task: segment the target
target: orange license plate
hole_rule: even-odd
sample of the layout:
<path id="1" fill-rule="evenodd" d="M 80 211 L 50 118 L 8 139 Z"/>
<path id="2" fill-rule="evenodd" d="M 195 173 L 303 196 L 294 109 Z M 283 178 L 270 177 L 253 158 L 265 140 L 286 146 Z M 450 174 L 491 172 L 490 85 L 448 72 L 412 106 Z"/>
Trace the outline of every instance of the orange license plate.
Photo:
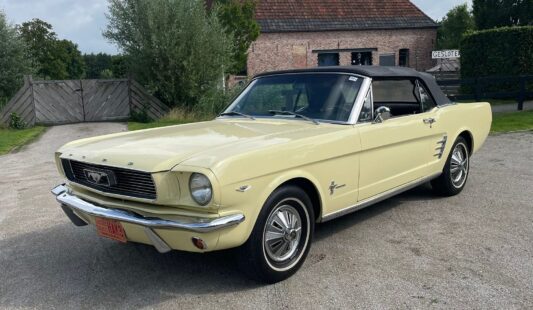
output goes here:
<path id="1" fill-rule="evenodd" d="M 121 223 L 115 220 L 106 219 L 97 217 L 95 220 L 98 234 L 100 236 L 111 239 L 121 242 L 127 242 L 126 235 L 123 227 Z"/>

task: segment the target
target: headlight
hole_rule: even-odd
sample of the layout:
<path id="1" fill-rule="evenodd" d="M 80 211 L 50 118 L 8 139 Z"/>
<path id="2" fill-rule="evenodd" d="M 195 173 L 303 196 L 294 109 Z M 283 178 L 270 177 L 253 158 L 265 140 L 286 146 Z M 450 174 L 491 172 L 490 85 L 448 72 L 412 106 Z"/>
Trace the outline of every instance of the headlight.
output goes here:
<path id="1" fill-rule="evenodd" d="M 193 173 L 190 178 L 189 183 L 189 187 L 191 195 L 194 201 L 200 205 L 203 206 L 207 205 L 211 200 L 212 198 L 212 188 L 211 184 L 209 180 L 205 175 L 198 173 Z"/>

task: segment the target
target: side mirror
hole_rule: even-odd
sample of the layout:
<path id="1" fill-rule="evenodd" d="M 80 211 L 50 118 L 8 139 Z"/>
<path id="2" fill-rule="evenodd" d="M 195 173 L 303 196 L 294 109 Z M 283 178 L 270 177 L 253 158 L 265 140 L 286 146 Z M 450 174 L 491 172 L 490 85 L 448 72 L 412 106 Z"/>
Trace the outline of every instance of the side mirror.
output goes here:
<path id="1" fill-rule="evenodd" d="M 374 120 L 374 123 L 381 123 L 391 118 L 391 113 L 389 108 L 384 106 L 377 108 L 375 112 L 376 116 Z"/>

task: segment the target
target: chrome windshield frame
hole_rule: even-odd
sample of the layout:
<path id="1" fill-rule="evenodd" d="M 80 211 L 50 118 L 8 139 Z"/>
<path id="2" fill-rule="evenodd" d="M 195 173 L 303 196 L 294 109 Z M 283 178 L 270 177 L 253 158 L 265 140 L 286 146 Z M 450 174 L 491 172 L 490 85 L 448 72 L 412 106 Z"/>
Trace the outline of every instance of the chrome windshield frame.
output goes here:
<path id="1" fill-rule="evenodd" d="M 315 119 L 321 123 L 325 123 L 343 125 L 355 125 L 359 116 L 360 111 L 366 97 L 366 95 L 371 84 L 371 78 L 361 75 L 344 72 L 326 71 L 328 72 L 305 72 L 283 73 L 276 74 L 275 73 L 254 78 L 250 81 L 239 95 L 226 107 L 222 113 L 231 111 L 240 99 L 245 96 L 258 79 L 275 76 L 296 75 L 311 75 L 332 74 L 352 76 L 363 79 L 363 81 L 353 104 L 348 121 L 339 121 L 333 120 Z M 282 118 L 271 116 L 253 116 L 257 119 L 278 119 L 289 120 L 292 118 Z M 219 116 L 215 119 L 228 119 L 234 117 L 228 116 Z M 296 120 L 301 121 L 301 118 Z"/>

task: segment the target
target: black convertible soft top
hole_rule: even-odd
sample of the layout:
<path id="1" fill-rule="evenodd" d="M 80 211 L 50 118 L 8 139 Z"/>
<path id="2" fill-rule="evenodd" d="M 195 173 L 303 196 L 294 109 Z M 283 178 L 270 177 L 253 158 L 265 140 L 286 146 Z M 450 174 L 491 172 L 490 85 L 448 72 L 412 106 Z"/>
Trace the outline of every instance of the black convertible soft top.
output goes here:
<path id="1" fill-rule="evenodd" d="M 350 73 L 369 77 L 373 79 L 384 79 L 407 78 L 418 78 L 423 81 L 432 95 L 438 105 L 445 105 L 451 102 L 441 90 L 433 76 L 429 74 L 417 71 L 413 69 L 404 67 L 382 66 L 334 66 L 330 67 L 320 67 L 290 70 L 269 72 L 259 74 L 255 77 L 260 77 L 280 74 L 303 73 L 311 73 L 315 72 L 319 73 L 323 72 L 334 73 Z"/>

